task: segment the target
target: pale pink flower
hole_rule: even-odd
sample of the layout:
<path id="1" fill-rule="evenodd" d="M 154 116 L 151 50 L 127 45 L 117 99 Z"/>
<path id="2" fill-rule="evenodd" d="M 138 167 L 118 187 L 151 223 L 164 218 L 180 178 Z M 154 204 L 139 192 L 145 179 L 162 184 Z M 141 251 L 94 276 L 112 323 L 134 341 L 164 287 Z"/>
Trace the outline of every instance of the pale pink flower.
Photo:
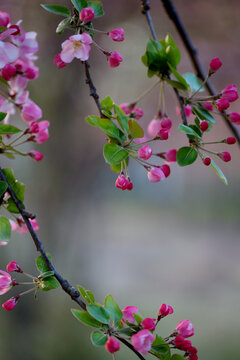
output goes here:
<path id="1" fill-rule="evenodd" d="M 188 117 L 192 116 L 192 110 L 190 105 L 188 103 L 185 107 L 185 105 L 183 106 L 184 108 L 185 116 Z M 181 117 L 181 110 L 179 106 L 176 107 L 176 112 L 179 117 Z"/>
<path id="2" fill-rule="evenodd" d="M 209 67 L 211 71 L 212 72 L 216 72 L 222 65 L 222 64 L 221 60 L 217 57 L 218 58 L 213 58 L 210 62 Z"/>
<path id="3" fill-rule="evenodd" d="M 34 134 L 35 138 L 35 141 L 39 144 L 40 144 L 46 141 L 49 137 L 49 135 L 48 128 L 50 124 L 49 121 L 45 120 L 38 122 L 38 132 Z"/>
<path id="4" fill-rule="evenodd" d="M 33 150 L 29 152 L 28 155 L 33 158 L 36 162 L 41 161 L 43 158 L 43 154 L 42 154 L 38 151 Z"/>
<path id="5" fill-rule="evenodd" d="M 122 28 L 116 28 L 118 29 L 111 30 L 108 34 L 111 39 L 115 41 L 120 42 L 124 40 L 124 29 Z"/>
<path id="6" fill-rule="evenodd" d="M 54 59 L 54 63 L 59 69 L 63 68 L 68 64 L 63 61 L 62 60 L 60 54 L 56 54 Z"/>
<path id="7" fill-rule="evenodd" d="M 16 231 L 21 234 L 26 234 L 28 231 L 28 229 L 25 223 L 21 218 L 17 218 L 17 222 L 10 220 L 11 227 L 12 231 Z M 34 231 L 40 230 L 39 229 L 39 225 L 37 223 L 36 219 L 29 219 L 30 222 L 32 226 Z"/>
<path id="8" fill-rule="evenodd" d="M 42 111 L 40 107 L 32 101 L 30 100 L 28 100 L 24 105 L 21 112 L 21 115 L 24 121 L 29 122 L 35 121 L 41 118 L 42 116 Z"/>
<path id="9" fill-rule="evenodd" d="M 152 148 L 151 150 L 150 146 L 146 145 L 144 146 L 138 150 L 138 154 L 139 158 L 146 161 L 147 160 L 152 156 Z"/>
<path id="10" fill-rule="evenodd" d="M 10 22 L 10 15 L 8 13 L 1 11 L 0 12 L 0 26 L 3 27 L 7 27 L 7 26 Z"/>
<path id="11" fill-rule="evenodd" d="M 4 246 L 8 244 L 8 242 L 0 241 L 0 246 Z"/>
<path id="12" fill-rule="evenodd" d="M 62 50 L 60 54 L 61 58 L 62 61 L 66 63 L 71 63 L 74 58 L 80 59 L 82 61 L 86 61 L 89 57 L 89 53 L 91 48 L 89 44 L 93 43 L 92 42 L 92 39 L 90 35 L 86 33 L 82 33 L 82 34 L 70 36 L 68 40 L 64 41 L 62 44 Z"/>
<path id="13" fill-rule="evenodd" d="M 154 336 L 149 330 L 145 329 L 144 330 L 140 330 L 139 332 L 135 334 L 131 337 L 131 341 L 133 345 L 134 349 L 140 352 L 144 355 L 145 355 L 151 350 L 152 344 L 155 338 Z"/>
<path id="14" fill-rule="evenodd" d="M 112 52 L 110 56 L 108 58 L 108 62 L 109 66 L 113 68 L 118 67 L 123 60 L 123 59 L 120 53 L 116 52 Z"/>
<path id="15" fill-rule="evenodd" d="M 145 329 L 152 331 L 156 330 L 155 329 L 155 323 L 156 319 L 152 318 L 146 318 L 141 322 L 141 326 Z"/>
<path id="16" fill-rule="evenodd" d="M 9 291 L 12 287 L 13 284 L 12 281 L 11 275 L 6 272 L 2 270 L 0 270 L 0 273 L 3 275 L 0 275 L 0 295 L 2 295 Z"/>
<path id="17" fill-rule="evenodd" d="M 16 261 L 12 261 L 9 263 L 8 264 L 6 268 L 8 272 L 17 272 L 21 273 L 23 272 L 20 267 L 18 263 Z"/>
<path id="18" fill-rule="evenodd" d="M 6 42 L 0 41 L 0 69 L 2 69 L 6 64 L 14 62 L 18 58 L 19 54 L 19 49 L 14 45 L 8 42 Z"/>
<path id="19" fill-rule="evenodd" d="M 223 89 L 221 93 L 222 93 L 223 98 L 226 98 L 229 102 L 233 102 L 237 100 L 238 98 L 239 97 L 237 92 L 237 88 L 235 84 L 231 84 L 229 85 Z"/>
<path id="20" fill-rule="evenodd" d="M 156 167 L 152 167 L 150 171 L 148 171 L 148 178 L 150 182 L 155 183 L 161 181 L 161 180 L 165 179 L 165 175 L 164 173 L 160 168 Z"/>
<path id="21" fill-rule="evenodd" d="M 17 304 L 18 301 L 20 297 L 18 294 L 17 296 L 13 297 L 8 300 L 3 304 L 2 303 L 2 307 L 7 311 L 10 311 L 14 309 Z"/>
<path id="22" fill-rule="evenodd" d="M 162 304 L 159 309 L 158 315 L 161 315 L 159 316 L 164 317 L 168 315 L 173 313 L 174 311 L 172 307 L 170 305 Z"/>
<path id="23" fill-rule="evenodd" d="M 112 337 L 109 337 L 105 345 L 106 350 L 110 353 L 112 354 L 118 351 L 119 351 L 120 347 L 120 342 L 116 339 Z"/>
<path id="24" fill-rule="evenodd" d="M 176 330 L 180 336 L 186 338 L 190 337 L 194 335 L 194 330 L 193 326 L 190 321 L 191 320 L 186 319 L 184 320 L 183 320 L 176 326 Z"/>
<path id="25" fill-rule="evenodd" d="M 161 120 L 157 119 L 153 119 L 153 121 L 152 119 L 148 125 L 147 130 L 147 131 L 150 136 L 150 137 L 154 138 L 157 137 L 158 134 L 161 129 L 162 129 Z"/>
<path id="26" fill-rule="evenodd" d="M 228 100 L 225 98 L 220 98 L 222 99 L 218 99 L 216 102 L 217 109 L 220 111 L 223 111 L 227 109 L 228 107 L 229 109 L 230 104 Z"/>
<path id="27" fill-rule="evenodd" d="M 123 319 L 122 317 L 123 322 L 129 321 L 128 322 L 132 324 L 136 321 L 135 320 L 133 314 L 137 314 L 138 312 L 138 307 L 134 306 L 126 306 L 122 311 L 123 315 Z"/>
<path id="28" fill-rule="evenodd" d="M 93 9 L 90 7 L 86 8 L 84 8 L 80 11 L 79 18 L 82 22 L 86 22 L 86 23 L 91 21 L 95 16 Z"/>

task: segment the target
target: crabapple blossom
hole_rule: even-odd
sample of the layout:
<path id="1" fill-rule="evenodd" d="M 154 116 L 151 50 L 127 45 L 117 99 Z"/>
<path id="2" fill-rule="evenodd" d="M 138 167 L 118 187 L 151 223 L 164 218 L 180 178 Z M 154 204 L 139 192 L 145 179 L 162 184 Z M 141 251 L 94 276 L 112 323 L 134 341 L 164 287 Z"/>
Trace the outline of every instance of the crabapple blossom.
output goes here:
<path id="1" fill-rule="evenodd" d="M 177 161 L 177 156 L 176 158 L 177 152 L 177 150 L 176 149 L 172 149 L 168 151 L 165 154 L 165 158 L 168 163 L 173 163 Z"/>
<path id="2" fill-rule="evenodd" d="M 0 12 L 0 26 L 3 27 L 7 27 L 7 26 L 10 22 L 10 15 L 8 13 L 1 11 Z"/>
<path id="3" fill-rule="evenodd" d="M 11 275 L 6 272 L 2 270 L 0 270 L 0 273 L 3 275 L 0 275 L 0 295 L 2 295 L 8 292 L 12 287 L 13 286 L 17 285 L 17 284 L 13 279 L 12 281 Z"/>
<path id="4" fill-rule="evenodd" d="M 159 133 L 158 134 L 161 140 L 168 140 L 169 134 L 169 130 L 167 129 L 160 129 Z"/>
<path id="5" fill-rule="evenodd" d="M 42 116 L 42 111 L 40 107 L 32 101 L 28 99 L 27 103 L 24 104 L 21 113 L 21 115 L 24 121 L 29 122 L 35 121 L 41 118 Z"/>
<path id="6" fill-rule="evenodd" d="M 134 114 L 136 119 L 139 120 L 144 114 L 143 110 L 140 108 L 135 108 L 130 112 L 133 114 Z"/>
<path id="7" fill-rule="evenodd" d="M 62 44 L 62 50 L 60 54 L 61 60 L 65 63 L 71 63 L 75 57 L 81 60 L 82 61 L 86 61 L 89 57 L 89 53 L 91 49 L 90 44 L 92 43 L 92 39 L 90 35 L 86 33 L 70 36 L 68 40 L 64 41 Z"/>
<path id="8" fill-rule="evenodd" d="M 165 164 L 164 164 L 160 167 L 164 174 L 166 178 L 170 175 L 171 171 L 169 165 Z"/>
<path id="9" fill-rule="evenodd" d="M 144 355 L 145 355 L 151 350 L 152 344 L 155 338 L 155 337 L 149 330 L 145 329 L 143 330 L 141 330 L 135 334 L 131 336 L 131 341 L 134 347 L 134 349 L 140 352 Z"/>
<path id="10" fill-rule="evenodd" d="M 234 112 L 233 112 L 229 114 L 228 117 L 229 121 L 230 121 L 235 124 L 238 125 L 240 125 L 240 113 Z"/>
<path id="11" fill-rule="evenodd" d="M 86 7 L 88 8 L 83 8 L 80 12 L 79 17 L 80 21 L 85 22 L 86 22 L 86 23 L 91 21 L 95 16 L 95 14 L 92 8 L 90 7 Z"/>
<path id="12" fill-rule="evenodd" d="M 162 128 L 161 120 L 153 118 L 155 119 L 151 120 L 149 124 L 148 123 L 147 131 L 150 137 L 154 138 L 157 137 L 157 136 L 159 132 Z"/>
<path id="13" fill-rule="evenodd" d="M 133 314 L 137 314 L 138 312 L 138 307 L 134 306 L 126 306 L 122 311 L 123 315 L 123 319 L 122 317 L 123 322 L 129 321 L 128 322 L 132 324 L 136 321 L 135 320 Z"/>
<path id="14" fill-rule="evenodd" d="M 114 53 L 113 51 L 109 57 L 108 55 L 108 62 L 109 66 L 113 68 L 118 67 L 123 60 L 123 59 L 120 53 L 114 51 Z"/>
<path id="15" fill-rule="evenodd" d="M 229 152 L 223 152 L 218 154 L 221 159 L 225 162 L 227 162 L 231 161 L 231 156 Z"/>
<path id="16" fill-rule="evenodd" d="M 167 118 L 166 118 L 162 120 L 161 121 L 161 127 L 164 129 L 171 129 L 172 125 L 172 123 L 171 119 Z"/>
<path id="17" fill-rule="evenodd" d="M 16 261 L 12 261 L 9 263 L 8 264 L 6 268 L 8 272 L 17 272 L 21 273 L 23 272 L 20 267 L 18 263 Z"/>
<path id="18" fill-rule="evenodd" d="M 183 338 L 187 338 L 190 337 L 194 335 L 194 330 L 193 326 L 190 321 L 191 320 L 185 319 L 184 319 L 176 326 L 176 330 L 179 335 L 185 337 Z"/>
<path id="19" fill-rule="evenodd" d="M 17 296 L 13 297 L 8 300 L 3 304 L 2 303 L 2 307 L 7 311 L 10 311 L 14 309 L 15 308 L 20 297 L 18 294 Z"/>
<path id="20" fill-rule="evenodd" d="M 144 146 L 138 150 L 138 154 L 139 158 L 146 161 L 147 160 L 152 156 L 152 148 L 151 150 L 150 146 L 146 145 Z"/>
<path id="21" fill-rule="evenodd" d="M 106 350 L 110 353 L 112 354 L 120 350 L 120 342 L 116 339 L 112 337 L 109 337 L 105 345 Z"/>
<path id="22" fill-rule="evenodd" d="M 213 104 L 211 103 L 206 102 L 202 104 L 202 106 L 205 110 L 209 111 L 213 111 L 214 107 L 213 109 Z"/>
<path id="23" fill-rule="evenodd" d="M 108 34 L 111 39 L 118 42 L 124 41 L 124 29 L 122 28 L 116 28 L 118 29 L 111 30 Z"/>
<path id="24" fill-rule="evenodd" d="M 25 223 L 21 218 L 16 218 L 17 222 L 12 221 L 14 220 L 9 220 L 10 222 L 12 231 L 16 231 L 21 234 L 23 234 L 27 233 L 28 229 Z M 39 230 L 39 226 L 36 220 L 37 219 L 29 219 L 30 222 L 34 230 L 35 231 Z"/>
<path id="25" fill-rule="evenodd" d="M 131 112 L 133 108 L 129 103 L 123 103 L 118 106 L 124 111 L 126 115 L 129 115 Z"/>
<path id="26" fill-rule="evenodd" d="M 29 152 L 28 155 L 33 158 L 36 162 L 41 161 L 43 158 L 43 154 L 42 154 L 38 151 L 33 150 Z"/>
<path id="27" fill-rule="evenodd" d="M 183 106 L 184 110 L 185 116 L 188 117 L 192 116 L 192 109 L 190 105 L 188 104 Z M 179 106 L 176 107 L 176 112 L 179 117 L 181 117 L 181 110 Z"/>
<path id="28" fill-rule="evenodd" d="M 220 98 L 222 99 L 218 99 L 216 102 L 217 109 L 220 111 L 223 111 L 227 109 L 230 105 L 229 101 L 225 98 Z"/>
<path id="29" fill-rule="evenodd" d="M 9 81 L 14 75 L 15 77 L 16 71 L 16 67 L 11 64 L 7 64 L 2 68 L 1 73 L 1 75 L 4 80 Z"/>
<path id="30" fill-rule="evenodd" d="M 126 190 L 128 187 L 129 183 L 125 176 L 123 175 L 125 174 L 120 174 L 117 179 L 115 183 L 115 187 L 120 189 L 122 190 Z"/>
<path id="31" fill-rule="evenodd" d="M 152 167 L 150 171 L 148 171 L 148 178 L 150 182 L 155 183 L 161 181 L 161 180 L 165 179 L 165 175 L 164 173 L 160 168 L 156 167 Z"/>
<path id="32" fill-rule="evenodd" d="M 235 144 L 236 142 L 236 138 L 234 137 L 228 137 L 225 141 L 227 144 L 232 145 L 230 144 Z"/>
<path id="33" fill-rule="evenodd" d="M 58 68 L 59 69 L 63 68 L 68 65 L 66 64 L 68 63 L 64 62 L 61 58 L 61 55 L 60 54 L 56 54 L 54 60 L 54 66 L 55 64 Z"/>
<path id="34" fill-rule="evenodd" d="M 215 72 L 222 66 L 222 64 L 221 60 L 217 57 L 215 58 L 214 58 L 211 60 L 209 65 L 210 71 L 214 73 Z"/>
<path id="35" fill-rule="evenodd" d="M 228 100 L 228 102 L 233 102 L 237 100 L 239 96 L 238 97 L 237 88 L 235 84 L 231 84 L 229 85 L 223 89 L 221 93 L 222 93 L 222 97 Z"/>
<path id="36" fill-rule="evenodd" d="M 147 330 L 154 331 L 155 329 L 155 323 L 156 319 L 152 318 L 146 318 L 141 322 L 141 326 L 145 329 L 149 329 Z"/>
<path id="37" fill-rule="evenodd" d="M 200 127 L 201 131 L 205 132 L 208 128 L 209 126 L 208 122 L 204 120 L 200 122 Z"/>
<path id="38" fill-rule="evenodd" d="M 204 158 L 203 163 L 204 165 L 209 166 L 211 163 L 211 159 L 209 157 L 205 157 L 207 158 Z"/>
<path id="39" fill-rule="evenodd" d="M 170 314 L 174 313 L 174 311 L 172 307 L 170 305 L 162 304 L 159 309 L 158 315 L 162 317 L 160 318 L 162 318 Z"/>

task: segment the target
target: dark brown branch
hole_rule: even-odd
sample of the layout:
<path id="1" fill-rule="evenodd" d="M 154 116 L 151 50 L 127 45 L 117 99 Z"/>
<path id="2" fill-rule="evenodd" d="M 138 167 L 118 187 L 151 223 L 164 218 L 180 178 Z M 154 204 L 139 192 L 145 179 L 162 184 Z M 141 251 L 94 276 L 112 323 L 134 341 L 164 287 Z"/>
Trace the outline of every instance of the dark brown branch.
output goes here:
<path id="1" fill-rule="evenodd" d="M 146 359 L 138 352 L 138 351 L 134 349 L 133 345 L 128 342 L 127 340 L 122 338 L 118 336 L 115 337 L 120 341 L 135 353 L 139 359 L 144 360 Z"/>
<path id="2" fill-rule="evenodd" d="M 49 259 L 44 249 L 44 247 L 33 228 L 28 218 L 31 218 L 30 214 L 25 211 L 21 203 L 16 196 L 14 192 L 8 182 L 1 168 L 0 169 L 0 179 L 7 184 L 7 191 L 11 197 L 18 209 L 29 231 L 37 250 L 42 256 L 49 270 L 54 272 L 54 275 L 60 284 L 62 288 L 72 299 L 74 301 L 84 310 L 86 310 L 86 306 L 84 302 L 80 298 L 80 294 L 78 290 L 74 287 L 58 273 Z"/>
<path id="3" fill-rule="evenodd" d="M 141 0 L 141 2 L 142 14 L 145 15 L 153 38 L 156 42 L 157 41 L 157 37 L 156 34 L 152 20 L 150 12 L 150 5 L 148 0 Z M 188 125 L 187 119 L 185 114 L 183 100 L 182 102 L 182 97 L 180 96 L 179 91 L 175 88 L 174 87 L 174 91 L 176 95 L 178 102 L 180 106 L 181 115 L 182 121 L 184 125 Z"/>
<path id="4" fill-rule="evenodd" d="M 85 61 L 84 64 L 85 68 L 86 80 L 86 84 L 90 85 L 89 86 L 90 92 L 90 96 L 92 96 L 95 102 L 99 112 L 101 118 L 105 116 L 102 114 L 102 108 L 99 100 L 99 96 L 91 78 L 89 70 L 90 66 L 89 62 L 87 61 Z"/>
<path id="5" fill-rule="evenodd" d="M 169 17 L 173 22 L 188 52 L 197 75 L 200 79 L 204 81 L 207 75 L 205 74 L 197 54 L 197 50 L 193 44 L 180 18 L 175 7 L 174 6 L 171 0 L 161 0 L 164 7 Z M 231 123 L 228 119 L 226 112 L 222 111 L 220 113 L 228 126 L 235 136 L 240 145 L 240 135 L 238 130 L 235 125 Z M 205 85 L 210 95 L 215 96 L 217 93 L 212 83 L 208 80 Z"/>

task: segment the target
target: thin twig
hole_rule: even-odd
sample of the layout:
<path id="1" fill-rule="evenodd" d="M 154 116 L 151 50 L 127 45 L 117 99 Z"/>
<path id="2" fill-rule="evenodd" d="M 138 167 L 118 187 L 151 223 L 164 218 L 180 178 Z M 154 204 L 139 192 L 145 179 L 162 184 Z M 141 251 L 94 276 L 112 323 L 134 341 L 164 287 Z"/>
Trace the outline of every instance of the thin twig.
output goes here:
<path id="1" fill-rule="evenodd" d="M 205 74 L 200 61 L 197 54 L 197 50 L 193 44 L 180 18 L 175 7 L 174 6 L 171 0 L 161 0 L 164 7 L 169 17 L 173 22 L 188 52 L 197 75 L 203 82 L 207 75 Z M 228 126 L 235 136 L 240 145 L 240 134 L 238 130 L 235 125 L 230 122 L 227 115 L 225 111 L 221 111 L 219 112 Z M 209 93 L 214 96 L 218 94 L 209 79 L 206 83 L 206 87 Z"/>
<path id="2" fill-rule="evenodd" d="M 86 84 L 90 85 L 89 86 L 90 92 L 90 96 L 92 96 L 95 102 L 99 112 L 100 116 L 100 117 L 104 118 L 104 116 L 102 113 L 102 108 L 99 100 L 99 96 L 91 78 L 89 70 L 90 66 L 89 62 L 87 61 L 85 61 L 84 64 L 85 68 L 86 80 Z"/>
<path id="3" fill-rule="evenodd" d="M 118 336 L 115 336 L 115 337 L 130 349 L 136 354 L 139 359 L 144 360 L 146 359 L 138 352 L 138 351 L 134 349 L 133 345 L 128 342 L 127 340 L 122 338 Z"/>
<path id="4" fill-rule="evenodd" d="M 29 231 L 38 252 L 40 252 L 49 270 L 54 272 L 54 275 L 60 284 L 63 290 L 77 303 L 78 303 L 83 310 L 86 310 L 86 306 L 84 302 L 80 298 L 80 294 L 78 290 L 74 287 L 57 272 L 48 257 L 45 251 L 44 247 L 33 228 L 33 227 L 29 219 L 30 218 L 29 213 L 24 210 L 22 205 L 20 201 L 19 201 L 7 180 L 1 168 L 0 169 L 0 179 L 7 184 L 7 191 L 11 197 L 18 209 Z"/>

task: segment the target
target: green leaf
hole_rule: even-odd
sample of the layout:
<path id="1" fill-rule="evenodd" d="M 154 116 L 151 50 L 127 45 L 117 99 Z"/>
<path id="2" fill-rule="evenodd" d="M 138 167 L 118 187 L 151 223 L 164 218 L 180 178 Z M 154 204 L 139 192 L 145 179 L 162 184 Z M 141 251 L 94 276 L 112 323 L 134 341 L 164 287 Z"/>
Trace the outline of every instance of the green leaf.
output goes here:
<path id="1" fill-rule="evenodd" d="M 71 311 L 75 318 L 84 324 L 95 328 L 101 328 L 103 325 L 98 321 L 93 318 L 87 311 L 83 311 L 74 309 L 71 309 Z"/>
<path id="2" fill-rule="evenodd" d="M 134 139 L 137 138 L 142 138 L 144 136 L 144 132 L 143 130 L 136 120 L 133 119 L 129 119 L 129 125 L 130 131 L 132 135 L 132 136 Z"/>
<path id="3" fill-rule="evenodd" d="M 13 186 L 12 184 L 12 189 L 14 192 L 17 198 L 22 202 L 24 201 L 25 186 L 26 185 L 22 183 L 17 180 L 16 180 L 14 184 Z"/>
<path id="4" fill-rule="evenodd" d="M 182 356 L 178 354 L 175 354 L 171 356 L 171 360 L 184 360 L 186 359 Z"/>
<path id="5" fill-rule="evenodd" d="M 69 24 L 71 19 L 71 17 L 69 17 L 64 19 L 58 24 L 58 25 L 56 29 L 56 33 L 58 34 L 62 34 L 62 33 Z"/>
<path id="6" fill-rule="evenodd" d="M 185 73 L 183 76 L 186 81 L 190 87 L 192 92 L 195 92 L 200 88 L 202 84 L 200 80 L 195 74 L 191 73 Z M 204 91 L 204 87 L 203 87 L 199 90 L 200 92 Z"/>
<path id="7" fill-rule="evenodd" d="M 5 134 L 15 134 L 20 132 L 23 131 L 19 129 L 14 126 L 6 124 L 0 124 L 0 134 L 4 135 Z"/>
<path id="8" fill-rule="evenodd" d="M 195 162 L 197 158 L 198 154 L 196 150 L 192 147 L 181 147 L 177 152 L 177 162 L 179 166 L 186 166 L 191 164 Z"/>
<path id="9" fill-rule="evenodd" d="M 155 75 L 155 72 L 149 69 L 148 70 L 147 75 L 150 79 L 151 78 Z"/>
<path id="10" fill-rule="evenodd" d="M 202 134 L 202 133 L 198 126 L 194 124 L 190 124 L 189 127 L 195 131 L 201 138 Z"/>
<path id="11" fill-rule="evenodd" d="M 43 273 L 38 276 L 39 279 L 42 279 L 53 276 L 54 275 L 54 271 L 47 271 Z"/>
<path id="12" fill-rule="evenodd" d="M 8 186 L 7 185 L 4 181 L 0 181 L 0 197 L 2 197 L 5 193 L 7 189 Z"/>
<path id="13" fill-rule="evenodd" d="M 120 309 L 118 305 L 114 299 L 111 295 L 109 295 L 105 298 L 105 302 L 104 304 L 105 308 L 108 312 L 110 315 L 110 317 L 114 322 L 115 323 L 121 320 L 123 315 L 121 310 Z"/>
<path id="14" fill-rule="evenodd" d="M 77 286 L 78 289 L 80 293 L 84 299 L 85 300 L 90 304 L 95 302 L 95 298 L 93 294 L 90 290 L 86 290 L 81 286 Z"/>
<path id="15" fill-rule="evenodd" d="M 155 355 L 158 358 L 162 360 L 169 360 L 171 356 L 170 348 L 160 336 L 156 335 L 156 337 L 153 343 L 152 344 L 151 353 Z"/>
<path id="16" fill-rule="evenodd" d="M 166 52 L 169 63 L 175 68 L 179 63 L 181 59 L 181 54 L 178 48 L 170 34 L 167 34 L 167 35 L 164 40 L 165 40 Z"/>
<path id="17" fill-rule="evenodd" d="M 10 87 L 10 86 L 7 81 L 0 76 L 0 82 L 4 84 L 5 86 Z"/>
<path id="18" fill-rule="evenodd" d="M 95 16 L 95 18 L 100 17 L 104 15 L 103 6 L 102 8 L 102 3 L 99 1 L 88 1 L 87 6 L 92 8 L 94 12 Z"/>
<path id="19" fill-rule="evenodd" d="M 172 80 L 165 78 L 164 80 L 171 86 L 178 89 L 183 90 L 185 91 L 186 89 L 185 85 L 184 85 L 180 82 L 173 80 Z"/>
<path id="20" fill-rule="evenodd" d="M 215 162 L 211 159 L 211 163 L 210 165 L 211 167 L 222 181 L 223 181 L 225 185 L 228 185 L 228 183 L 227 179 L 220 168 L 219 168 Z M 205 155 L 204 157 L 206 157 Z"/>
<path id="21" fill-rule="evenodd" d="M 0 217 L 0 242 L 8 242 L 11 236 L 11 226 L 9 220 L 5 217 Z"/>
<path id="22" fill-rule="evenodd" d="M 88 4 L 86 0 L 71 0 L 72 3 L 76 9 L 80 12 L 82 9 L 83 8 L 88 7 Z"/>
<path id="23" fill-rule="evenodd" d="M 142 321 L 143 320 L 142 317 L 137 314 L 133 313 L 133 316 L 137 323 L 140 324 Z"/>
<path id="24" fill-rule="evenodd" d="M 7 113 L 0 112 L 0 121 L 4 120 L 7 115 Z"/>
<path id="25" fill-rule="evenodd" d="M 215 119 L 213 117 L 208 111 L 203 108 L 199 106 L 198 107 L 194 107 L 192 108 L 192 112 L 196 115 L 202 120 L 205 120 L 211 123 L 216 123 Z"/>
<path id="26" fill-rule="evenodd" d="M 58 282 L 55 278 L 56 277 L 46 277 L 48 278 L 44 278 L 41 282 L 40 290 L 41 289 L 43 291 L 47 291 L 58 288 L 59 287 L 59 283 Z"/>
<path id="27" fill-rule="evenodd" d="M 120 173 L 121 169 L 121 162 L 117 164 L 114 164 L 110 165 L 110 166 L 112 170 L 113 171 L 119 173 Z M 124 159 L 128 167 L 129 160 L 129 157 L 125 158 L 127 159 Z"/>
<path id="28" fill-rule="evenodd" d="M 103 153 L 105 160 L 108 164 L 117 164 L 128 157 L 128 151 L 122 148 L 118 145 L 113 143 L 108 143 L 104 145 L 104 149 Z"/>
<path id="29" fill-rule="evenodd" d="M 126 141 L 126 137 L 122 131 L 109 119 L 104 118 L 100 118 L 96 116 L 92 115 L 87 117 L 86 120 L 89 124 L 93 126 L 98 127 L 103 131 L 110 137 L 118 140 L 119 142 Z"/>
<path id="30" fill-rule="evenodd" d="M 201 139 L 201 135 L 200 137 L 199 135 L 192 127 L 181 124 L 180 124 L 178 128 L 178 131 L 182 132 L 189 135 L 193 135 L 195 137 L 199 139 Z"/>
<path id="31" fill-rule="evenodd" d="M 105 345 L 105 344 L 107 341 L 108 337 L 104 334 L 101 332 L 97 331 L 93 331 L 91 334 L 91 340 L 93 344 L 93 345 L 97 346 L 101 346 Z"/>
<path id="32" fill-rule="evenodd" d="M 128 117 L 120 107 L 116 105 L 114 105 L 114 111 L 117 118 L 117 120 L 119 124 L 125 133 L 126 131 L 127 135 L 129 132 L 129 128 Z"/>
<path id="33" fill-rule="evenodd" d="M 142 58 L 143 63 L 151 70 L 151 74 L 156 73 L 167 74 L 168 70 L 167 59 L 167 55 L 163 46 L 160 42 L 150 39 L 149 39 L 147 43 L 146 53 L 145 54 Z"/>
<path id="34" fill-rule="evenodd" d="M 36 258 L 36 265 L 38 269 L 41 272 L 39 273 L 44 273 L 49 271 L 49 270 L 42 256 L 40 254 L 40 256 Z M 50 254 L 48 253 L 46 254 L 47 256 L 51 263 L 52 261 L 52 259 Z"/>
<path id="35" fill-rule="evenodd" d="M 71 15 L 71 13 L 69 9 L 63 6 L 59 5 L 47 5 L 41 4 L 41 7 L 48 11 L 49 12 L 56 14 L 56 15 L 67 16 L 67 17 Z"/>
<path id="36" fill-rule="evenodd" d="M 102 109 L 107 111 L 111 111 L 113 107 L 113 103 L 114 105 L 112 98 L 109 96 L 108 96 L 101 101 L 101 105 Z"/>
<path id="37" fill-rule="evenodd" d="M 181 76 L 169 62 L 168 65 L 171 71 L 178 81 L 184 86 L 185 90 L 188 90 L 188 84 L 184 78 L 184 77 Z"/>
<path id="38" fill-rule="evenodd" d="M 87 310 L 90 315 L 95 319 L 102 323 L 107 324 L 108 324 L 110 318 L 109 314 L 106 309 L 99 305 L 87 305 Z"/>

